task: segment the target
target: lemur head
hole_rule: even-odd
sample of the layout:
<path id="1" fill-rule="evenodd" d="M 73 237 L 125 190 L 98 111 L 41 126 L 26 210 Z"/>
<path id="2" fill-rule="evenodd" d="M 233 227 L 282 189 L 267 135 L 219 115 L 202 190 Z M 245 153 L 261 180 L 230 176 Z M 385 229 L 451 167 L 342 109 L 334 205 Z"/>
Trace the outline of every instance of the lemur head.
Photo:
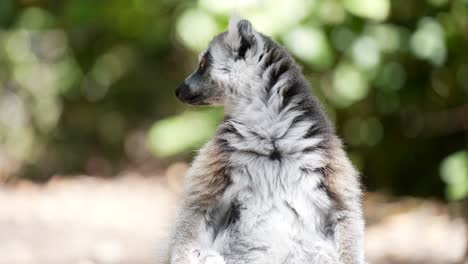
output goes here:
<path id="1" fill-rule="evenodd" d="M 252 89 L 252 84 L 259 75 L 254 74 L 259 67 L 263 54 L 264 45 L 266 38 L 254 30 L 250 22 L 246 20 L 231 19 L 229 25 L 229 30 L 216 36 L 211 42 L 206 50 L 199 55 L 199 64 L 196 70 L 184 80 L 184 81 L 176 90 L 176 96 L 183 102 L 195 105 L 228 105 L 247 93 Z"/>

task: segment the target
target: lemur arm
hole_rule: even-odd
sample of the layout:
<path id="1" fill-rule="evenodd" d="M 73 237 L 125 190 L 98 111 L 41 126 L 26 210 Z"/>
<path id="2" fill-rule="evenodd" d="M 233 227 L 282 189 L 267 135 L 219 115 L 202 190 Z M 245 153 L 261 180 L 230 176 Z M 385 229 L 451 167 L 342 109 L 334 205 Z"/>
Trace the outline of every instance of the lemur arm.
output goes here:
<path id="1" fill-rule="evenodd" d="M 335 240 L 337 244 L 338 252 L 340 260 L 344 264 L 365 264 L 364 255 L 364 222 L 362 216 L 362 214 L 358 208 L 353 210 L 348 210 L 340 212 L 338 216 L 337 223 L 335 229 Z"/>
<path id="2" fill-rule="evenodd" d="M 170 264 L 187 264 L 191 263 L 191 259 L 196 252 L 195 251 L 200 248 L 200 232 L 204 223 L 204 216 L 200 209 L 184 205 L 179 211 L 176 221 L 175 227 L 175 231 L 171 245 L 170 252 Z"/>
<path id="3" fill-rule="evenodd" d="M 326 177 L 326 185 L 338 202 L 335 220 L 336 224 L 334 231 L 335 241 L 341 263 L 346 264 L 365 264 L 364 253 L 364 221 L 361 203 L 362 193 L 359 181 L 359 175 L 346 155 L 342 147 L 341 142 L 336 137 L 331 140 L 330 156 L 331 158 Z"/>
<path id="4" fill-rule="evenodd" d="M 213 207 L 229 182 L 227 170 L 227 161 L 222 149 L 213 142 L 209 142 L 205 147 L 201 149 L 199 154 L 193 163 L 187 175 L 186 182 L 186 192 L 183 205 L 179 211 L 176 219 L 175 230 L 170 250 L 170 264 L 185 264 L 192 263 L 190 258 L 197 257 L 202 258 L 207 257 L 202 255 L 207 252 L 200 252 L 202 246 L 201 242 L 205 241 L 209 232 L 206 228 L 206 214 L 209 209 Z M 194 263 L 204 263 L 200 259 Z M 217 262 L 222 264 L 222 260 Z M 208 256 L 213 257 L 213 255 Z"/>

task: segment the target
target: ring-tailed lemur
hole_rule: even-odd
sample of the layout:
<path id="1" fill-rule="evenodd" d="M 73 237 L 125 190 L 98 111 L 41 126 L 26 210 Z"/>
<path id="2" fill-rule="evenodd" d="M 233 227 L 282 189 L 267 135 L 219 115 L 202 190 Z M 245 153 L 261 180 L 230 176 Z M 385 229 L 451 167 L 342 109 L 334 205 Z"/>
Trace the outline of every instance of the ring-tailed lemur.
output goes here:
<path id="1" fill-rule="evenodd" d="M 255 31 L 247 20 L 231 20 L 228 31 L 216 36 L 205 51 L 200 55 L 199 66 L 176 90 L 176 96 L 184 102 L 195 105 L 224 105 L 226 115 L 215 136 L 200 151 L 187 176 L 186 190 L 182 206 L 176 219 L 175 231 L 170 248 L 170 264 L 198 264 L 207 263 L 250 264 L 301 263 L 316 264 L 364 264 L 363 238 L 364 234 L 359 177 L 343 150 L 342 145 L 316 99 L 310 93 L 308 85 L 300 69 L 284 49 L 265 36 Z"/>

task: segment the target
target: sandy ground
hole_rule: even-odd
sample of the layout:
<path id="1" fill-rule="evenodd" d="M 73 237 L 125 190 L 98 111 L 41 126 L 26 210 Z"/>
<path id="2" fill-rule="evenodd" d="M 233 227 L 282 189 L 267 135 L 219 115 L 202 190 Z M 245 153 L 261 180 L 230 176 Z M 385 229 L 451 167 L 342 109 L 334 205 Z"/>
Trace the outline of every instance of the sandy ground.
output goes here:
<path id="1" fill-rule="evenodd" d="M 184 169 L 184 165 L 176 165 L 169 169 L 165 177 L 144 177 L 130 174 L 111 180 L 88 177 L 76 177 L 72 179 L 59 178 L 41 186 L 25 182 L 12 186 L 0 186 L 0 264 L 95 264 L 99 263 L 120 264 L 135 264 L 158 263 L 157 254 L 158 245 L 163 245 L 171 225 L 180 187 L 180 174 Z M 390 263 L 412 263 L 417 264 L 462 263 L 463 254 L 467 241 L 465 229 L 462 219 L 449 216 L 444 205 L 437 202 L 425 201 L 410 198 L 391 202 L 375 194 L 368 194 L 365 203 L 367 226 L 366 250 L 369 263 L 383 264 Z"/>

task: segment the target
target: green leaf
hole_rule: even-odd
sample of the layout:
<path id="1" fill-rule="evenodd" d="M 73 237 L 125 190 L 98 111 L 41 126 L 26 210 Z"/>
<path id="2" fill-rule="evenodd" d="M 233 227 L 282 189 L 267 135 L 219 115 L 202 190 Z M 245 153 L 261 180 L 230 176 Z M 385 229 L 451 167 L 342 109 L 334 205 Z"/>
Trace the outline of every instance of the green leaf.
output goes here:
<path id="1" fill-rule="evenodd" d="M 370 19 L 375 20 L 381 21 L 386 19 L 389 15 L 390 11 L 390 0 L 345 0 L 344 3 L 345 8 L 351 13 L 357 16 Z"/>
<path id="2" fill-rule="evenodd" d="M 460 151 L 450 155 L 443 160 L 440 166 L 440 170 L 441 176 L 447 185 L 446 188 L 446 194 L 448 199 L 453 200 L 460 200 L 464 198 L 468 197 L 468 151 Z"/>
<path id="3" fill-rule="evenodd" d="M 155 123 L 150 130 L 148 136 L 150 149 L 156 156 L 165 157 L 174 155 L 189 151 L 199 147 L 212 137 L 220 120 L 222 119 L 222 111 L 219 109 L 208 109 L 210 110 L 196 111 L 187 111 L 181 114 L 161 120 Z"/>

